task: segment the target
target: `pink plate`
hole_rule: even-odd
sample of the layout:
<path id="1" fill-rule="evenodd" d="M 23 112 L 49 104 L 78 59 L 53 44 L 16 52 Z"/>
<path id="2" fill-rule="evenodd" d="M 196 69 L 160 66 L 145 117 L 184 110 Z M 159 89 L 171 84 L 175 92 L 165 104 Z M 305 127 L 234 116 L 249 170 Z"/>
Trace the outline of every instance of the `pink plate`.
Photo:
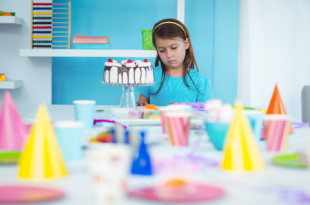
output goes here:
<path id="1" fill-rule="evenodd" d="M 17 203 L 22 203 L 37 202 L 48 201 L 58 199 L 64 197 L 64 193 L 61 191 L 56 189 L 43 187 L 35 186 L 13 185 L 0 185 L 0 204 Z"/>
<path id="2" fill-rule="evenodd" d="M 221 188 L 211 185 L 204 184 L 188 183 L 188 185 L 181 187 L 174 188 L 170 187 L 171 188 L 163 187 L 153 187 L 131 190 L 129 193 L 130 196 L 137 198 L 154 201 L 161 202 L 197 202 L 208 201 L 216 199 L 222 197 L 226 192 Z"/>

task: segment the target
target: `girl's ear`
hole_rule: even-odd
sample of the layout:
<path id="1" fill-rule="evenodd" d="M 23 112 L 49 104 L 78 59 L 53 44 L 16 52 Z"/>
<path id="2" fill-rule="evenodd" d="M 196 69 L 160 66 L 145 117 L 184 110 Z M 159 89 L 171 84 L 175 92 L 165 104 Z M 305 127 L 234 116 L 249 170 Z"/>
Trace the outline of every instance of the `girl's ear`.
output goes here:
<path id="1" fill-rule="evenodd" d="M 188 49 L 190 45 L 190 41 L 189 38 L 186 38 L 185 42 L 184 40 L 185 45 L 185 49 Z"/>

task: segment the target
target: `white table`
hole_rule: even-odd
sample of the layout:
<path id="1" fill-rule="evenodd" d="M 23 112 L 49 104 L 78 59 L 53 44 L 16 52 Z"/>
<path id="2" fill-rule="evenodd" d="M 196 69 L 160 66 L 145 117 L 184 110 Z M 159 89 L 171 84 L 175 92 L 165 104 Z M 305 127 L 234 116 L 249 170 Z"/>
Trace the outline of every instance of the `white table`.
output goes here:
<path id="1" fill-rule="evenodd" d="M 221 199 L 209 202 L 208 204 L 255 204 L 259 205 L 264 204 L 271 204 L 275 205 L 282 204 L 290 204 L 288 199 L 284 199 L 283 195 L 292 198 L 294 193 L 305 193 L 310 198 L 310 169 L 301 169 L 285 168 L 276 166 L 271 163 L 272 157 L 279 154 L 275 153 L 267 153 L 265 150 L 265 145 L 262 141 L 259 145 L 261 153 L 266 165 L 266 169 L 260 172 L 238 173 L 224 171 L 217 167 L 206 165 L 200 173 L 194 173 L 187 176 L 190 180 L 202 182 L 219 186 L 225 189 L 226 195 Z M 64 204 L 66 205 L 95 204 L 95 200 L 92 191 L 92 181 L 86 165 L 86 161 L 82 160 L 79 162 L 68 166 L 70 174 L 66 178 L 42 183 L 38 184 L 46 186 L 58 188 L 65 191 L 66 197 L 62 199 L 42 204 L 57 205 Z M 310 128 L 294 129 L 294 134 L 290 135 L 288 146 L 288 153 L 292 153 L 304 148 L 307 142 L 309 147 Z M 201 143 L 195 154 L 220 163 L 222 158 L 222 153 L 215 150 L 208 140 L 206 134 L 204 133 Z M 17 173 L 17 165 L 0 165 L 0 182 L 8 184 L 30 184 L 21 181 L 16 177 Z M 175 155 L 185 155 L 191 151 L 191 147 L 187 148 L 173 148 L 166 146 L 161 146 L 155 143 L 150 146 L 151 153 L 152 157 L 162 156 L 166 154 Z M 49 110 L 51 115 L 52 120 L 73 119 L 73 106 L 49 106 Z M 131 176 L 129 179 L 129 188 L 134 188 L 154 185 L 158 183 L 158 177 L 137 177 Z M 132 198 L 128 198 L 125 204 L 144 204 L 160 204 L 153 202 L 148 202 L 141 200 Z M 194 130 L 191 134 L 191 146 L 196 143 L 197 137 Z M 154 133 L 157 129 L 158 136 L 160 137 L 160 126 L 150 128 Z M 97 107 L 95 109 L 104 109 L 109 110 L 107 106 Z M 295 200 L 293 204 L 298 204 Z M 196 204 L 206 204 L 205 202 Z"/>

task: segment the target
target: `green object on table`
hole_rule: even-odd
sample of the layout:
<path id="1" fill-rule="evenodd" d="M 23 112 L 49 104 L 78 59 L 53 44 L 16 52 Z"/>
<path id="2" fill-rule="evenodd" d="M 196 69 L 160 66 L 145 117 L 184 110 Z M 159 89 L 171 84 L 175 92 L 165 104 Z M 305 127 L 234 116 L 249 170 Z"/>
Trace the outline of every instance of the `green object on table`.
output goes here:
<path id="1" fill-rule="evenodd" d="M 21 153 L 20 151 L 1 151 L 0 154 L 0 164 L 12 164 L 17 163 Z"/>
<path id="2" fill-rule="evenodd" d="M 249 107 L 241 107 L 245 110 L 257 110 L 257 109 Z M 235 108 L 237 107 L 233 106 L 231 107 Z"/>
<path id="3" fill-rule="evenodd" d="M 283 155 L 277 156 L 273 158 L 273 163 L 277 165 L 286 167 L 301 168 L 306 168 L 308 167 L 307 164 L 305 164 L 301 162 L 299 154 L 291 154 L 287 155 Z"/>
<path id="4" fill-rule="evenodd" d="M 104 110 L 102 109 L 98 109 L 100 110 L 96 110 L 96 112 L 104 112 Z"/>
<path id="5" fill-rule="evenodd" d="M 155 48 L 152 42 L 152 29 L 143 29 L 141 30 L 142 34 L 142 44 L 143 50 L 155 50 Z"/>

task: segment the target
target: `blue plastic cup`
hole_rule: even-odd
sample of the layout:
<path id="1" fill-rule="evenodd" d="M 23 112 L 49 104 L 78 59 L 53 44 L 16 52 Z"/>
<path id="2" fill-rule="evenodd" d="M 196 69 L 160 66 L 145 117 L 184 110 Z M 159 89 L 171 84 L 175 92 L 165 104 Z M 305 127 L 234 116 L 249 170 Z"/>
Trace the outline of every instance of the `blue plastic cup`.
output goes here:
<path id="1" fill-rule="evenodd" d="M 67 161 L 71 161 L 80 159 L 82 155 L 83 132 L 83 123 L 78 121 L 58 121 L 58 122 L 53 123 L 59 147 L 60 145 L 61 152 L 66 162 Z"/>
<path id="2" fill-rule="evenodd" d="M 94 116 L 95 108 L 96 101 L 88 100 L 76 100 L 74 101 L 73 101 L 75 109 L 75 118 L 78 122 L 79 121 L 83 122 L 84 126 L 84 128 L 89 129 L 93 127 Z"/>
<path id="3" fill-rule="evenodd" d="M 230 123 L 226 122 L 210 122 L 206 121 L 205 124 L 206 130 L 209 137 L 209 139 L 215 148 L 215 149 L 220 151 L 223 150 L 225 143 L 227 133 Z"/>
<path id="4" fill-rule="evenodd" d="M 261 139 L 262 132 L 263 126 L 263 113 L 259 111 L 253 110 L 247 110 L 243 112 L 247 117 L 251 126 L 255 139 L 258 143 Z"/>

